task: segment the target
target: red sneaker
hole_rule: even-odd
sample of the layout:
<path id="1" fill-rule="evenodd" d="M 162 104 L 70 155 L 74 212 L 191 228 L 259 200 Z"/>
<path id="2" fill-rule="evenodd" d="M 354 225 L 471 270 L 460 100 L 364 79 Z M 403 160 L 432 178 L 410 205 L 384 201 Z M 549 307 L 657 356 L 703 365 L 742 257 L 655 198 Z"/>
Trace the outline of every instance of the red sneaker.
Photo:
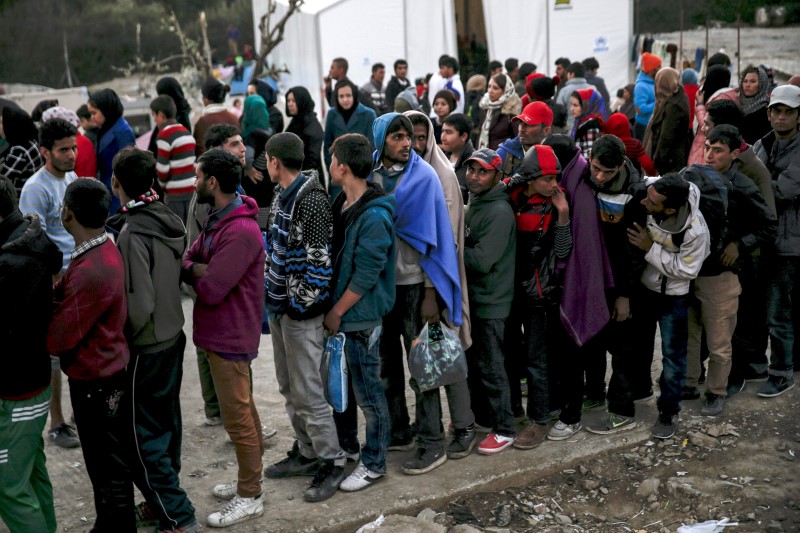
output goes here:
<path id="1" fill-rule="evenodd" d="M 515 437 L 508 437 L 499 435 L 495 433 L 491 433 L 478 445 L 478 452 L 481 454 L 490 455 L 499 453 L 511 446 L 515 442 Z"/>

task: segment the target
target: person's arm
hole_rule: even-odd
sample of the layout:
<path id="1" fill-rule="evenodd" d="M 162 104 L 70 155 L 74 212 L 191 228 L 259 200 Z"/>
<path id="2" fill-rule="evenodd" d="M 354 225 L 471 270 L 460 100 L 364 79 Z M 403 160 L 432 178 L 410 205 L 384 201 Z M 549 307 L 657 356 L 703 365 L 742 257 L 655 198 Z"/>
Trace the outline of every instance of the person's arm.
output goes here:
<path id="1" fill-rule="evenodd" d="M 166 190 L 166 185 L 170 177 L 170 163 L 172 148 L 168 140 L 166 135 L 163 135 L 163 132 L 159 132 L 157 143 L 157 161 L 156 168 L 159 184 L 163 190 Z"/>
<path id="2" fill-rule="evenodd" d="M 643 115 L 651 114 L 654 110 L 655 104 L 654 88 L 649 85 L 636 85 L 634 91 L 634 104 L 637 110 L 638 114 Z"/>
<path id="3" fill-rule="evenodd" d="M 314 121 L 313 123 L 306 125 L 304 133 L 308 141 L 306 157 L 303 165 L 305 169 L 314 169 L 322 167 L 321 155 L 323 146 L 324 134 L 321 127 L 318 122 Z M 320 179 L 324 178 L 320 175 Z"/>
<path id="4" fill-rule="evenodd" d="M 249 268 L 254 254 L 261 254 L 263 250 L 262 238 L 243 227 L 233 227 L 223 235 L 217 234 L 218 241 L 208 263 L 204 268 L 198 263 L 194 263 L 189 267 L 195 277 L 194 286 L 198 299 L 204 303 L 211 306 L 220 304 L 239 283 Z"/>
<path id="5" fill-rule="evenodd" d="M 138 235 L 128 235 L 128 244 L 125 256 L 126 268 L 126 287 L 129 295 L 127 299 L 128 321 L 131 333 L 135 336 L 149 323 L 155 308 L 155 289 L 151 275 L 151 256 L 152 252 Z M 120 244 L 124 243 L 120 239 Z"/>
<path id="6" fill-rule="evenodd" d="M 86 273 L 74 270 L 66 275 L 60 282 L 60 290 L 55 291 L 63 296 L 54 302 L 54 309 L 47 335 L 47 348 L 50 354 L 58 356 L 76 349 L 85 335 L 87 328 L 93 326 L 106 311 L 107 307 L 103 301 L 103 295 L 98 293 L 97 288 L 102 286 L 102 281 L 90 272 Z"/>
<path id="7" fill-rule="evenodd" d="M 43 230 L 47 233 L 47 214 L 50 208 L 52 199 L 45 189 L 38 183 L 26 182 L 19 199 L 19 210 L 25 215 L 36 215 Z"/>
<path id="8" fill-rule="evenodd" d="M 324 130 L 323 151 L 323 156 L 325 163 L 325 167 L 329 168 L 331 163 L 332 157 L 329 151 L 335 139 L 333 129 L 334 117 L 335 113 L 334 110 L 330 110 L 326 117 L 326 122 Z"/>
<path id="9" fill-rule="evenodd" d="M 699 273 L 703 262 L 710 252 L 710 239 L 707 227 L 703 225 L 689 227 L 685 233 L 684 240 L 678 252 L 666 250 L 661 243 L 653 241 L 648 232 L 637 223 L 628 230 L 630 242 L 645 251 L 645 260 L 656 268 L 660 274 L 672 279 L 689 281 L 695 279 Z"/>
<path id="10" fill-rule="evenodd" d="M 202 259 L 201 252 L 203 235 L 202 230 L 196 239 L 185 253 L 182 260 L 181 280 L 190 285 L 194 285 L 196 277 L 193 274 L 193 265 L 199 264 Z"/>

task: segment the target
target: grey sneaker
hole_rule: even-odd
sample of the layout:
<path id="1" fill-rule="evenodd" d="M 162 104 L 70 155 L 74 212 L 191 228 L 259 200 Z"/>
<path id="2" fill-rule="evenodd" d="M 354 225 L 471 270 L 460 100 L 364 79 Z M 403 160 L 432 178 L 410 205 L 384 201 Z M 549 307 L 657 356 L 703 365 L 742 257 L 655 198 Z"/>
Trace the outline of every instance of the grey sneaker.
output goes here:
<path id="1" fill-rule="evenodd" d="M 560 420 L 549 430 L 547 437 L 550 440 L 560 441 L 561 440 L 566 440 L 582 429 L 582 426 L 580 422 L 573 424 L 565 424 Z"/>
<path id="2" fill-rule="evenodd" d="M 707 393 L 704 404 L 701 410 L 701 414 L 705 416 L 716 416 L 722 413 L 725 405 L 725 398 L 721 396 L 711 393 Z"/>
<path id="3" fill-rule="evenodd" d="M 768 398 L 779 396 L 795 387 L 794 377 L 787 378 L 778 376 L 770 375 L 767 380 L 758 391 L 758 396 Z"/>
<path id="4" fill-rule="evenodd" d="M 253 498 L 244 498 L 236 495 L 222 508 L 218 511 L 209 515 L 207 519 L 208 525 L 212 527 L 223 528 L 263 515 L 264 511 L 263 501 L 263 494 Z"/>
<path id="5" fill-rule="evenodd" d="M 412 475 L 418 475 L 426 473 L 440 466 L 446 462 L 448 458 L 447 454 L 442 450 L 427 450 L 423 448 L 419 448 L 416 453 L 415 457 L 407 461 L 402 464 L 402 469 L 405 474 Z"/>
<path id="6" fill-rule="evenodd" d="M 667 439 L 673 437 L 677 430 L 679 423 L 679 419 L 677 414 L 669 416 L 659 413 L 657 420 L 652 430 L 652 436 L 659 439 Z"/>
<path id="7" fill-rule="evenodd" d="M 385 477 L 384 474 L 371 471 L 360 462 L 359 462 L 355 470 L 339 485 L 339 489 L 345 492 L 354 492 L 362 490 L 371 486 Z"/>
<path id="8" fill-rule="evenodd" d="M 210 417 L 206 417 L 203 422 L 205 426 L 219 426 L 223 424 L 223 422 L 221 416 L 214 416 Z"/>
<path id="9" fill-rule="evenodd" d="M 50 439 L 58 446 L 64 448 L 75 448 L 80 446 L 80 441 L 75 431 L 75 428 L 63 422 L 62 424 L 51 430 L 49 434 Z"/>
<path id="10" fill-rule="evenodd" d="M 636 424 L 634 417 L 628 417 L 607 412 L 601 419 L 594 423 L 586 426 L 586 430 L 591 433 L 604 435 L 617 433 L 634 428 Z"/>

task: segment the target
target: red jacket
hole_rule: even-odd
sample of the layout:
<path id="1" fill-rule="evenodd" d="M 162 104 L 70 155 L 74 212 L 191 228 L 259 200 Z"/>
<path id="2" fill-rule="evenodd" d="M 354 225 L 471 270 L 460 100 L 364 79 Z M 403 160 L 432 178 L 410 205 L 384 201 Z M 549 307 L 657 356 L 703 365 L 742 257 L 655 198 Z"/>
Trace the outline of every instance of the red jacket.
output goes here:
<path id="1" fill-rule="evenodd" d="M 204 229 L 186 253 L 183 260 L 184 279 L 194 286 L 197 296 L 193 313 L 193 340 L 195 345 L 206 350 L 231 354 L 252 354 L 257 352 L 259 347 L 264 300 L 265 251 L 263 238 L 257 222 L 258 205 L 251 197 L 241 196 L 244 203 L 216 222 L 210 231 Z M 202 277 L 195 279 L 189 274 L 193 263 L 207 264 L 207 270 Z"/>
<path id="2" fill-rule="evenodd" d="M 108 240 L 102 244 L 94 247 L 72 260 L 64 276 L 54 287 L 54 311 L 48 331 L 47 346 L 49 353 L 60 357 L 62 370 L 71 378 L 77 380 L 88 380 L 112 376 L 125 369 L 129 360 L 129 350 L 123 331 L 127 317 L 127 307 L 124 284 L 125 269 L 121 255 L 112 240 Z"/>
<path id="3" fill-rule="evenodd" d="M 637 162 L 644 175 L 651 176 L 655 176 L 659 175 L 652 160 L 646 153 L 640 141 L 632 137 L 630 123 L 628 119 L 624 114 L 618 112 L 612 114 L 608 119 L 603 126 L 603 134 L 611 134 L 622 140 L 626 148 L 626 156 L 632 161 Z"/>
<path id="4" fill-rule="evenodd" d="M 78 177 L 86 177 L 97 178 L 97 162 L 94 144 L 89 138 L 78 132 L 77 139 L 77 153 L 74 170 Z"/>

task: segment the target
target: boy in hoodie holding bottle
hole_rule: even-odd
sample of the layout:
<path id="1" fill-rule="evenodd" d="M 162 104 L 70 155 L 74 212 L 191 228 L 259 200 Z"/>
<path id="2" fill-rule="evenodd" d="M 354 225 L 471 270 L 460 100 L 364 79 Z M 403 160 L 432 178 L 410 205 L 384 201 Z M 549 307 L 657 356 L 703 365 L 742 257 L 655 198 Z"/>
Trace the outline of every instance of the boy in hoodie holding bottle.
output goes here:
<path id="1" fill-rule="evenodd" d="M 346 338 L 344 350 L 350 378 L 348 407 L 344 413 L 334 413 L 340 445 L 348 454 L 361 452 L 358 467 L 339 485 L 341 490 L 350 492 L 364 489 L 383 478 L 386 472 L 387 450 L 391 436 L 389 410 L 380 375 L 380 342 L 383 316 L 389 313 L 395 301 L 395 256 L 393 215 L 395 204 L 394 196 L 385 194 L 379 185 L 366 181 L 371 171 L 372 155 L 369 141 L 361 134 L 346 134 L 335 141 L 331 149 L 332 161 L 330 168 L 332 181 L 344 191 L 335 198 L 332 208 L 334 273 L 333 278 L 333 308 L 325 315 L 324 326 L 332 334 L 342 331 Z M 359 444 L 356 404 L 363 410 L 366 421 L 366 440 L 362 449 Z"/>

